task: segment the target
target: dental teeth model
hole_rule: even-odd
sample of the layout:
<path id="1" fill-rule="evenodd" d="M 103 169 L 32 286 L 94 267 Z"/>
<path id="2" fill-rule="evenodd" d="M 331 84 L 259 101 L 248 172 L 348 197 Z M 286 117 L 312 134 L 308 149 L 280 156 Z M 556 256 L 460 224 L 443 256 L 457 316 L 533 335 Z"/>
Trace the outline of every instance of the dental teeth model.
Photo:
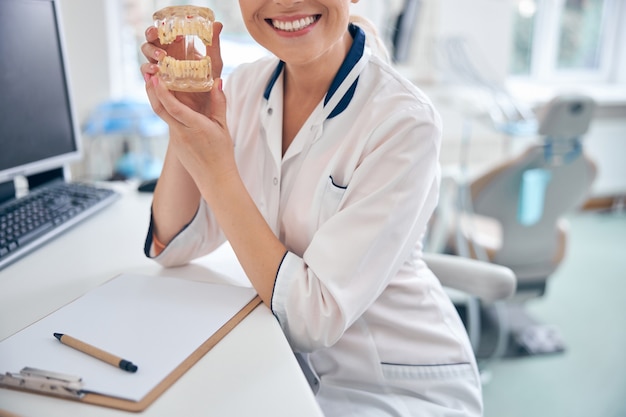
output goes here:
<path id="1" fill-rule="evenodd" d="M 180 51 L 170 52 L 180 58 L 169 55 L 159 61 L 159 76 L 170 90 L 190 92 L 198 92 L 209 91 L 213 85 L 211 61 L 210 57 L 205 55 L 205 47 L 212 44 L 214 14 L 212 10 L 208 8 L 186 5 L 188 6 L 175 6 L 163 8 L 153 14 L 154 23 L 158 30 L 159 41 L 163 46 L 173 43 L 179 36 L 183 38 L 181 44 Z M 194 45 L 198 39 L 203 43 L 201 52 Z"/>

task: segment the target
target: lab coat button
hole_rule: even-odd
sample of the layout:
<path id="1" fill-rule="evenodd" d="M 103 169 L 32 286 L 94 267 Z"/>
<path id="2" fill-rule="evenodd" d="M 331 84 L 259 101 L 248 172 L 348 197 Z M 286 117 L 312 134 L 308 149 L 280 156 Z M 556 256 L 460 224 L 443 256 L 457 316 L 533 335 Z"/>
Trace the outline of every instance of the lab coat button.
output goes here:
<path id="1" fill-rule="evenodd" d="M 273 184 L 276 185 L 278 184 L 278 179 L 279 178 L 275 177 L 273 179 Z"/>
<path id="2" fill-rule="evenodd" d="M 268 108 L 267 113 L 269 114 L 267 115 L 272 115 L 273 113 L 273 108 Z"/>

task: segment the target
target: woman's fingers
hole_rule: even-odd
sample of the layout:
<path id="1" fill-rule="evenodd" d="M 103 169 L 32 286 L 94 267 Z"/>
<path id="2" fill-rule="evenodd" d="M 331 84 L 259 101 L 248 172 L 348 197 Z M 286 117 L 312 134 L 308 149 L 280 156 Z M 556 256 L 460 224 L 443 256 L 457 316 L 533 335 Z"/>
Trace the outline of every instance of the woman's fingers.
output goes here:
<path id="1" fill-rule="evenodd" d="M 155 63 L 145 63 L 141 65 L 140 66 L 140 71 L 147 83 L 150 78 L 158 73 L 159 69 L 158 65 Z"/>
<path id="2" fill-rule="evenodd" d="M 146 42 L 142 44 L 140 48 L 142 53 L 150 63 L 156 63 L 168 54 L 166 52 L 162 47 L 158 39 L 158 32 L 156 28 L 151 26 L 145 32 Z"/>
<path id="3" fill-rule="evenodd" d="M 142 53 L 146 58 L 149 62 L 155 64 L 164 57 L 168 54 L 164 50 L 158 47 L 151 43 L 146 42 L 141 45 L 141 49 Z"/>
<path id="4" fill-rule="evenodd" d="M 224 25 L 220 22 L 214 22 L 213 27 L 213 36 L 211 44 L 206 47 L 206 55 L 211 56 L 212 70 L 212 75 L 214 79 L 220 78 L 222 73 L 223 65 L 223 61 L 221 56 L 220 35 Z"/>
<path id="5" fill-rule="evenodd" d="M 200 124 L 204 116 L 188 107 L 188 106 L 180 102 L 172 92 L 168 90 L 164 83 L 160 80 L 157 75 L 149 80 L 153 87 L 148 89 L 154 92 L 154 97 L 158 102 L 158 110 L 153 108 L 157 114 L 165 120 L 169 125 L 178 124 L 184 127 L 196 126 Z"/>
<path id="6" fill-rule="evenodd" d="M 210 91 L 209 98 L 211 109 L 211 119 L 218 124 L 221 128 L 226 129 L 226 98 L 223 91 L 222 86 L 223 80 L 220 78 L 216 79 L 212 90 Z"/>
<path id="7" fill-rule="evenodd" d="M 162 98 L 168 95 L 173 97 L 173 96 L 162 83 L 156 74 L 146 78 L 146 91 L 149 101 L 154 112 L 171 127 L 181 123 L 176 118 L 172 116 L 164 105 Z"/>
<path id="8" fill-rule="evenodd" d="M 145 38 L 147 42 L 151 43 L 155 43 L 158 39 L 158 29 L 154 26 L 150 26 L 146 29 L 145 34 Z"/>

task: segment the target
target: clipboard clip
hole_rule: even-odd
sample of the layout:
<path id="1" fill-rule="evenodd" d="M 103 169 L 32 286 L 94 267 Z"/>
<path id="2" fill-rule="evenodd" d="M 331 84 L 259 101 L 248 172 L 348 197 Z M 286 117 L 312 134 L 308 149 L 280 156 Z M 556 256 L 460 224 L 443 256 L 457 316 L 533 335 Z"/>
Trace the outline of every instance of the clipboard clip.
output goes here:
<path id="1" fill-rule="evenodd" d="M 42 370 L 25 366 L 19 373 L 6 372 L 5 374 L 0 374 L 0 386 L 11 388 L 23 389 L 53 395 L 78 399 L 82 398 L 86 394 L 82 391 L 83 385 L 82 378 L 70 375 Z"/>

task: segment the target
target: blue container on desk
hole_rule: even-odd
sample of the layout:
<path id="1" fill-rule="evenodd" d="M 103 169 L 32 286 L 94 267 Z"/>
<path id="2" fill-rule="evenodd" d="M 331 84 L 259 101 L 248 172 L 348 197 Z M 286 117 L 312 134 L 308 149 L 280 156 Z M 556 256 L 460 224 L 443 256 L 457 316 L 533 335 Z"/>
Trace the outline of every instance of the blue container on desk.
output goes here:
<path id="1" fill-rule="evenodd" d="M 108 101 L 98 105 L 84 127 L 83 133 L 90 136 L 125 136 L 130 137 L 135 136 L 139 137 L 142 143 L 143 151 L 138 153 L 130 151 L 127 145 L 124 154 L 115 162 L 115 174 L 128 178 L 136 177 L 143 180 L 157 178 L 162 168 L 162 161 L 150 154 L 147 142 L 150 138 L 166 135 L 168 129 L 167 124 L 158 117 L 147 102 L 125 99 Z"/>
<path id="2" fill-rule="evenodd" d="M 166 134 L 168 129 L 167 124 L 160 119 L 153 111 L 149 104 L 145 102 L 130 100 L 119 100 L 115 101 L 108 101 L 98 105 L 84 127 L 84 133 L 91 136 L 104 135 L 137 135 L 143 138 L 149 138 Z"/>

